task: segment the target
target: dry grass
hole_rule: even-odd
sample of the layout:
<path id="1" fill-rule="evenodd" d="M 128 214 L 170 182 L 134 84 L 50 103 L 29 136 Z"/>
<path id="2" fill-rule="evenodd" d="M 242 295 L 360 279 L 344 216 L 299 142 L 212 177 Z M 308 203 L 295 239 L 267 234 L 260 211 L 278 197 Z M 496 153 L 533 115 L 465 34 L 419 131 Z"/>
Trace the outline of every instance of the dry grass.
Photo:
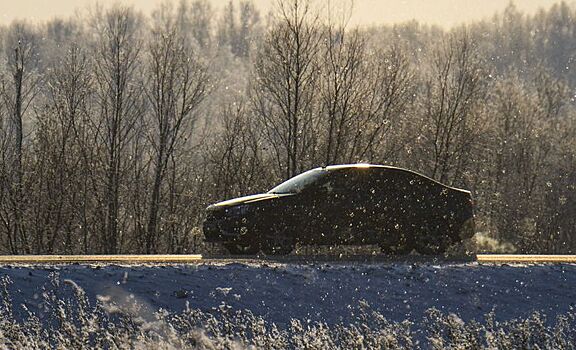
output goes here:
<path id="1" fill-rule="evenodd" d="M 91 303 L 82 289 L 72 281 L 61 281 L 56 273 L 43 293 L 43 317 L 28 311 L 25 319 L 16 319 L 14 307 L 10 297 L 10 279 L 6 276 L 1 279 L 0 322 L 0 349 L 44 349 L 48 348 L 69 349 L 240 349 L 248 348 L 265 349 L 417 349 L 421 348 L 440 349 L 575 349 L 576 339 L 576 313 L 572 312 L 558 317 L 550 323 L 543 314 L 535 313 L 525 319 L 497 322 L 494 313 L 487 314 L 483 322 L 466 322 L 453 314 L 444 314 L 435 309 L 429 310 L 426 318 L 416 325 L 410 322 L 391 322 L 364 302 L 360 303 L 355 321 L 349 324 L 329 324 L 318 322 L 310 323 L 295 319 L 288 325 L 281 327 L 247 311 L 231 312 L 225 306 L 215 313 L 208 313 L 195 309 L 190 309 L 178 314 L 162 312 L 144 316 L 137 312 L 138 308 L 111 304 L 105 297 Z"/>

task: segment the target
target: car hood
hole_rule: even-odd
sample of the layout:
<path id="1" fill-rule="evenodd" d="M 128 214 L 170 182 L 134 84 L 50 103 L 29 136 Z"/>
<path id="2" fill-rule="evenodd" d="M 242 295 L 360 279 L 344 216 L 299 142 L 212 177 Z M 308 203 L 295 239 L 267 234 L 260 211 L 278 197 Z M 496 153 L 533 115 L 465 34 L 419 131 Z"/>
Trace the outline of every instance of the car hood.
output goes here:
<path id="1" fill-rule="evenodd" d="M 215 210 L 223 208 L 235 206 L 243 204 L 247 204 L 259 201 L 273 199 L 281 197 L 291 196 L 295 194 L 280 194 L 265 193 L 261 194 L 258 194 L 241 197 L 219 202 L 211 205 L 206 209 L 211 210 Z"/>

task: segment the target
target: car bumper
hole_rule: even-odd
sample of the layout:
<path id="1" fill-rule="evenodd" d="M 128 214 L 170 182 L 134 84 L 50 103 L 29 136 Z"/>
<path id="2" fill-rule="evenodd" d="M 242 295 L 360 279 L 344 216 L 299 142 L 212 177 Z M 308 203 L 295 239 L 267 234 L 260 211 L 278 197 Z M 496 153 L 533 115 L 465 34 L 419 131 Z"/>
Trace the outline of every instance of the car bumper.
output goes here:
<path id="1" fill-rule="evenodd" d="M 203 227 L 203 231 L 206 242 L 216 243 L 217 242 L 222 242 L 222 243 L 235 241 L 245 234 L 246 228 L 242 224 L 241 220 L 236 220 L 216 219 L 208 218 L 204 222 Z"/>

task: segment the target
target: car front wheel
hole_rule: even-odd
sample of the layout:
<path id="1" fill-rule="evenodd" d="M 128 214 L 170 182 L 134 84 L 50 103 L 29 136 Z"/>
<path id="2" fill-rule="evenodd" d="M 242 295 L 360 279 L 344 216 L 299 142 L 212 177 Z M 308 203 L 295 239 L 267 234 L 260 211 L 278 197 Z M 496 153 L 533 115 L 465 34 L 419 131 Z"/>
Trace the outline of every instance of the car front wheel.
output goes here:
<path id="1" fill-rule="evenodd" d="M 267 255 L 287 255 L 291 253 L 295 245 L 291 242 L 285 241 L 287 242 L 281 242 L 269 241 L 264 244 L 262 248 L 263 252 Z"/>
<path id="2" fill-rule="evenodd" d="M 267 255 L 287 255 L 291 253 L 295 246 L 293 238 L 289 235 L 286 226 L 278 223 L 276 223 L 269 229 L 270 235 L 264 235 L 262 238 L 262 248 L 263 252 Z"/>

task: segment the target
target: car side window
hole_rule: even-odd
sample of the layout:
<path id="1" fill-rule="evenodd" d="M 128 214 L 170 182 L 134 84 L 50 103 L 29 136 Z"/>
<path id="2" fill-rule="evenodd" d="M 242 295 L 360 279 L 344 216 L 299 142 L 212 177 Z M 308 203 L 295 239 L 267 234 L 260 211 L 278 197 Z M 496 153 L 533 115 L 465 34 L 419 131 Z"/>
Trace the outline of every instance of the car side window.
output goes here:
<path id="1" fill-rule="evenodd" d="M 332 194 L 336 196 L 343 196 L 347 194 L 348 190 L 347 186 L 349 181 L 349 179 L 346 173 L 336 173 L 331 179 L 328 185 L 330 189 Z"/>
<path id="2" fill-rule="evenodd" d="M 333 181 L 331 174 L 321 179 L 313 186 L 307 189 L 307 193 L 308 192 L 312 193 L 315 196 L 322 196 L 331 194 L 334 190 Z"/>
<path id="3" fill-rule="evenodd" d="M 350 172 L 336 172 L 332 174 L 327 182 L 322 185 L 323 189 L 328 193 L 338 198 L 348 197 L 354 193 L 356 189 L 356 177 L 354 173 Z"/>

